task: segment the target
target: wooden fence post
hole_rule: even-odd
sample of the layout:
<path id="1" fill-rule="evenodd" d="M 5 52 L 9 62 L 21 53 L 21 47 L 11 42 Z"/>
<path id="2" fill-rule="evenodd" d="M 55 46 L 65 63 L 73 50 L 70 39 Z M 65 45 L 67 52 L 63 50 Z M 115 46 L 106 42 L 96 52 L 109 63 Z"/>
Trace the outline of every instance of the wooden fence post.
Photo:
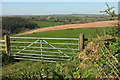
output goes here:
<path id="1" fill-rule="evenodd" d="M 79 51 L 82 51 L 84 48 L 84 34 L 80 34 L 79 37 Z"/>
<path id="2" fill-rule="evenodd" d="M 10 38 L 6 35 L 4 35 L 5 44 L 5 48 L 6 54 L 10 56 Z"/>

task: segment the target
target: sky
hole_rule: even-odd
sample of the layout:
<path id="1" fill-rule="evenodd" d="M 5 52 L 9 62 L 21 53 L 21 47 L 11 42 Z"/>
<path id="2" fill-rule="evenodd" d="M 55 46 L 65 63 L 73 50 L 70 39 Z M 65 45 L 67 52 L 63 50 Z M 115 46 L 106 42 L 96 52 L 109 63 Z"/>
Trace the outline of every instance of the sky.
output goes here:
<path id="1" fill-rule="evenodd" d="M 119 0 L 118 7 L 118 13 L 120 13 L 120 2 Z"/>
<path id="2" fill-rule="evenodd" d="M 120 1 L 120 0 L 2 0 L 2 2 L 116 2 Z"/>
<path id="3" fill-rule="evenodd" d="M 107 9 L 107 8 L 105 4 L 105 2 L 6 2 L 9 0 L 4 0 L 4 2 L 2 2 L 2 15 L 45 15 L 60 14 L 100 14 L 99 11 L 103 11 L 103 10 Z M 108 2 L 108 3 L 111 7 L 114 6 L 115 6 L 115 10 L 117 14 L 118 10 L 118 2 Z M 23 0 L 26 1 L 28 0 Z"/>

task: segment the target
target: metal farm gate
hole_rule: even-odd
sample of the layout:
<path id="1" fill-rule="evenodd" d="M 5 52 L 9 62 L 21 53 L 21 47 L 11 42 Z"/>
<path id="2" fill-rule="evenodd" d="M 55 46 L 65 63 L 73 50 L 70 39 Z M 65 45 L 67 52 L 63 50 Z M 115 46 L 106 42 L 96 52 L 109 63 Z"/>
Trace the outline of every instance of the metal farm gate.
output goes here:
<path id="1" fill-rule="evenodd" d="M 72 56 L 78 53 L 82 47 L 83 46 L 80 46 L 83 42 L 82 43 L 83 39 L 82 41 L 83 38 L 56 38 L 47 38 L 31 37 L 10 37 L 10 39 L 11 55 L 15 58 L 13 59 L 26 60 L 37 61 L 50 62 L 63 61 L 68 59 Z"/>

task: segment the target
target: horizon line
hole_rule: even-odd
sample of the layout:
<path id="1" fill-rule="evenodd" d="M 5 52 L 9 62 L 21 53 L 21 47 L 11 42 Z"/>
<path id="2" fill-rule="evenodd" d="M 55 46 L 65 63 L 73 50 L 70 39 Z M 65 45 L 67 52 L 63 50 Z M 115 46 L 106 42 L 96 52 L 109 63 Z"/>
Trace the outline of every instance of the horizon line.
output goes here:
<path id="1" fill-rule="evenodd" d="M 108 15 L 106 14 L 40 14 L 42 15 L 38 14 L 32 14 L 34 15 L 29 14 L 23 15 L 15 14 L 17 15 L 14 14 L 12 15 L 1 15 L 4 16 L 37 16 L 35 15 L 40 16 L 45 16 L 58 15 Z"/>

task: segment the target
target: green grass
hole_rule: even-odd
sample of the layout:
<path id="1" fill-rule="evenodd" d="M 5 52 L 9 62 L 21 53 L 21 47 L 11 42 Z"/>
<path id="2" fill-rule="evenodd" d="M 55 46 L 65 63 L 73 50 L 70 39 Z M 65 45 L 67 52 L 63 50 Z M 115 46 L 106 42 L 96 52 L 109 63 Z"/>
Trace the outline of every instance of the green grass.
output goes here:
<path id="1" fill-rule="evenodd" d="M 96 33 L 96 29 L 97 29 L 99 34 L 102 35 L 104 34 L 104 28 L 83 28 L 79 29 L 63 30 L 49 31 L 36 33 L 30 34 L 21 35 L 18 37 L 41 37 L 46 38 L 44 37 L 53 38 L 79 38 L 79 34 L 85 34 L 85 39 L 86 39 L 90 36 L 88 35 L 92 35 L 95 39 L 97 37 Z M 66 40 L 46 40 L 47 42 L 52 43 L 76 43 L 77 45 L 78 41 L 74 41 L 68 40 L 70 41 Z M 63 45 L 65 44 L 61 45 L 55 45 L 55 44 L 53 45 L 57 48 L 70 48 L 77 49 L 78 47 L 76 44 L 75 46 L 69 45 Z M 12 40 L 27 42 L 33 42 L 37 40 L 27 39 L 14 39 Z M 18 43 L 20 44 L 11 44 L 14 46 L 26 46 L 30 45 L 28 43 L 24 44 Z M 61 51 L 66 52 L 75 53 L 73 52 L 77 53 L 77 51 L 63 50 Z M 105 29 L 106 32 L 112 29 L 111 27 L 108 27 L 106 28 Z M 56 50 L 51 50 L 43 49 L 43 51 L 52 51 L 59 52 Z M 46 47 L 52 47 L 48 45 L 48 44 L 44 44 L 41 46 Z M 39 45 L 38 43 L 31 46 L 40 47 L 40 43 Z M 47 53 L 45 53 L 43 54 L 48 54 L 57 55 L 59 54 Z M 86 44 L 89 42 L 85 41 L 85 45 Z M 31 49 L 34 50 L 41 50 L 39 49 Z M 29 50 L 32 50 L 28 48 L 26 48 Z M 23 49 L 21 48 L 16 48 L 19 49 Z M 63 55 L 64 54 L 60 54 L 59 55 Z M 38 54 L 40 54 L 39 52 Z"/>
<path id="2" fill-rule="evenodd" d="M 9 66 L 4 66 L 3 69 L 2 77 L 4 78 L 7 77 L 10 79 L 13 78 L 11 79 L 15 78 L 13 79 L 16 80 L 18 78 L 22 78 L 23 73 L 26 69 L 26 72 L 32 72 L 41 71 L 41 69 L 43 69 L 48 65 L 50 66 L 48 67 L 54 68 L 55 64 L 53 62 L 52 64 L 50 63 L 51 64 L 46 63 L 36 62 L 32 61 L 34 62 L 30 61 L 19 61 L 21 62 L 17 62 L 13 64 L 7 65 Z"/>
<path id="3" fill-rule="evenodd" d="M 30 21 L 35 23 L 41 28 L 54 26 L 63 25 L 63 23 L 61 22 L 48 22 L 36 21 Z"/>
<path id="4" fill-rule="evenodd" d="M 97 75 L 97 70 L 94 66 L 93 64 L 88 64 L 85 66 L 81 68 L 79 67 L 82 60 L 79 58 L 75 58 L 73 59 L 74 58 L 70 59 L 67 61 L 63 63 L 56 63 L 58 64 L 50 63 L 35 62 L 29 61 L 23 61 L 17 62 L 13 64 L 7 65 L 9 66 L 4 66 L 2 70 L 3 70 L 2 76 L 3 80 L 29 80 L 31 79 L 29 78 L 33 78 L 30 80 L 41 80 L 40 78 L 42 77 L 43 78 L 48 78 L 44 80 L 50 80 L 52 79 L 50 78 L 55 78 L 51 80 L 62 80 L 64 79 L 58 79 L 62 77 L 65 78 L 76 78 L 79 74 L 80 73 L 82 74 L 80 75 L 84 78 L 89 75 L 87 75 L 88 73 L 89 68 L 91 72 L 92 69 L 92 72 L 88 74 L 92 74 L 91 73 L 93 74 L 88 76 L 91 77 L 91 76 L 94 77 L 95 75 L 96 73 Z M 32 79 L 34 78 L 36 77 L 37 79 Z M 27 79 L 28 77 L 29 79 Z"/>
<path id="5" fill-rule="evenodd" d="M 97 33 L 99 33 L 100 36 L 104 35 L 104 29 L 105 29 L 106 32 L 112 30 L 112 29 L 111 27 L 107 27 L 107 28 L 86 28 L 76 29 L 62 30 L 50 31 L 35 33 L 31 34 L 19 35 L 19 37 L 36 37 L 51 38 L 79 38 L 79 37 L 80 34 L 84 34 L 85 35 L 85 39 L 89 38 L 89 35 L 92 35 L 93 38 L 96 38 L 97 37 Z M 77 45 L 78 41 L 74 41 L 68 40 L 70 41 L 66 40 L 45 40 L 49 43 L 76 43 Z M 63 45 L 65 44 L 59 45 L 55 44 L 53 45 L 57 48 L 71 48 L 76 49 L 79 47 L 76 45 Z M 29 39 L 13 39 L 13 40 L 25 42 L 34 42 L 37 40 Z M 21 44 L 22 43 L 17 44 L 15 43 L 11 45 L 16 46 L 26 46 L 30 45 L 28 43 L 24 44 L 23 43 Z M 59 52 L 56 50 L 43 49 L 43 51 L 52 51 Z M 34 44 L 31 46 L 36 47 L 40 47 L 40 44 L 36 43 L 38 44 Z M 74 53 L 74 52 L 74 51 L 66 50 L 62 50 L 63 52 L 67 52 Z M 46 47 L 51 47 L 51 46 L 47 44 L 44 44 L 41 46 Z M 26 48 L 29 50 L 41 50 L 39 49 L 35 49 L 31 48 L 33 49 Z M 51 53 L 53 55 L 57 55 L 59 54 Z M 85 45 L 89 42 L 85 41 Z M 15 48 L 18 49 L 23 49 L 21 48 Z M 76 50 L 75 53 L 77 53 L 77 52 Z M 45 53 L 48 54 L 50 53 Z M 95 30 L 97 29 L 97 31 Z M 40 54 L 39 52 L 38 54 Z M 63 55 L 62 53 L 61 55 Z"/>
<path id="6" fill-rule="evenodd" d="M 52 70 L 50 74 L 51 75 L 53 74 L 52 71 L 55 70 L 55 65 L 57 65 L 52 63 L 52 64 L 38 62 L 26 61 L 21 61 L 19 62 L 15 62 L 17 63 L 7 65 L 3 67 L 3 71 L 2 75 L 5 79 L 5 77 L 12 78 L 22 78 L 24 70 L 29 73 L 30 72 L 34 72 L 38 71 L 37 72 L 42 70 L 43 68 L 45 71 L 46 67 L 47 69 L 51 69 Z M 96 35 L 96 28 L 80 28 L 82 29 L 77 29 L 65 30 L 49 31 L 45 32 L 41 32 L 32 34 L 21 35 L 18 37 L 22 36 L 20 37 L 43 37 L 58 38 L 79 38 L 79 34 L 85 34 L 85 38 L 88 38 L 90 34 L 91 35 L 94 37 L 98 37 Z M 98 31 L 100 35 L 103 35 L 104 33 L 104 28 L 97 28 Z M 106 32 L 112 29 L 111 27 L 108 27 L 106 28 L 105 29 Z M 27 40 L 24 41 L 27 42 Z"/>
<path id="7" fill-rule="evenodd" d="M 79 34 L 84 34 L 85 36 L 85 38 L 88 38 L 90 34 L 91 35 L 95 38 L 97 37 L 96 33 L 96 29 L 97 29 L 100 35 L 103 35 L 104 33 L 104 29 L 105 29 L 106 32 L 112 30 L 112 27 L 106 27 L 106 28 L 87 28 L 73 29 L 59 30 L 51 31 L 41 32 L 29 34 L 21 35 L 18 36 L 21 37 L 19 36 L 24 37 L 42 37 L 55 38 L 79 38 Z"/>

